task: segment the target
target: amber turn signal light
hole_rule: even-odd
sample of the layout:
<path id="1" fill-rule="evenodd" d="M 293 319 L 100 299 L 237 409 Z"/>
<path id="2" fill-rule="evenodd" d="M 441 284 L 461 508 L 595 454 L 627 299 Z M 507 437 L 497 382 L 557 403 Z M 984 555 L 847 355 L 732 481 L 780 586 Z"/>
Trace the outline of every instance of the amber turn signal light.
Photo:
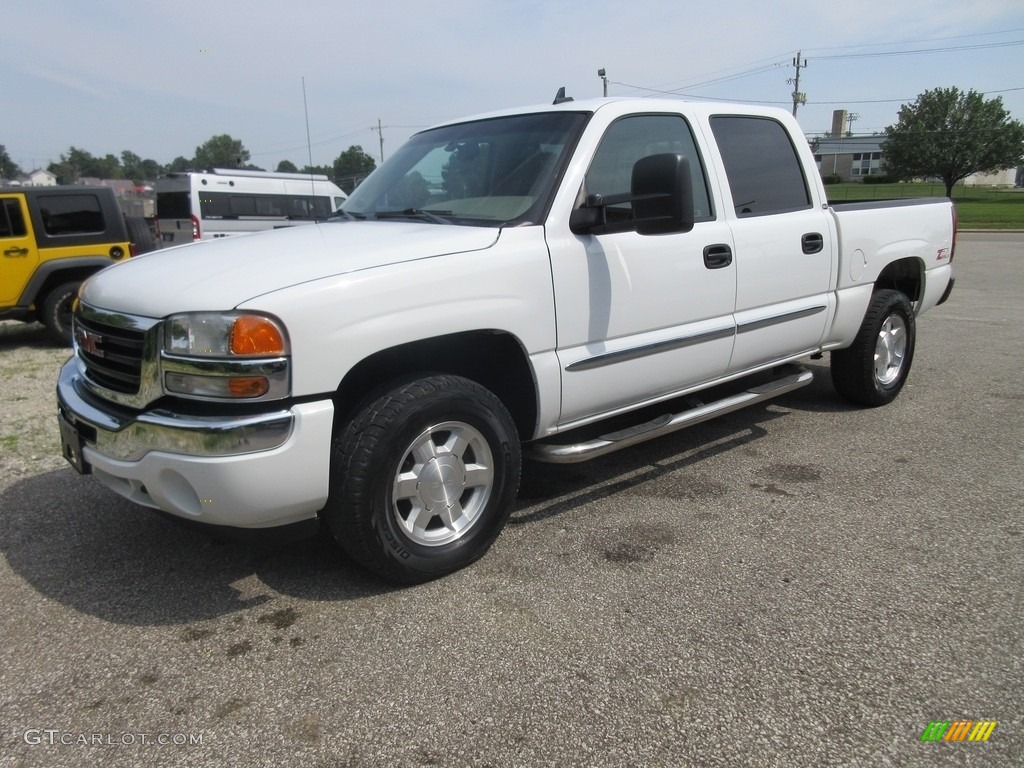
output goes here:
<path id="1" fill-rule="evenodd" d="M 253 376 L 251 377 L 232 377 L 227 380 L 230 395 L 236 397 L 258 397 L 263 395 L 268 391 L 269 383 L 266 377 L 260 376 Z"/>
<path id="2" fill-rule="evenodd" d="M 230 350 L 233 354 L 244 355 L 281 355 L 285 353 L 285 345 L 282 333 L 278 326 L 268 318 L 255 315 L 243 315 L 235 320 L 232 327 L 230 341 Z"/>

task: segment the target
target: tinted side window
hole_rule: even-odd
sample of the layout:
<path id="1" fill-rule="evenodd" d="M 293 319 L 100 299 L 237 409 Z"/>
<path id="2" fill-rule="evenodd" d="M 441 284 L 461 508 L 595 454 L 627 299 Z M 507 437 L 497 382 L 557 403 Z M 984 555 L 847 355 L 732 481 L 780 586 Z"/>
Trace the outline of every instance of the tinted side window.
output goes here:
<path id="1" fill-rule="evenodd" d="M 98 198 L 94 195 L 64 195 L 38 195 L 37 200 L 44 230 L 47 235 L 56 236 L 78 234 L 101 233 L 106 229 Z"/>
<path id="2" fill-rule="evenodd" d="M 736 214 L 741 217 L 757 216 L 811 208 L 808 189 L 796 151 L 785 128 L 777 121 L 767 118 L 740 116 L 720 116 L 711 118 L 711 126 L 721 153 L 733 198 Z"/>
<path id="3" fill-rule="evenodd" d="M 256 203 L 254 197 L 246 196 L 232 195 L 229 199 L 229 215 L 235 217 L 244 215 L 251 216 L 256 214 Z"/>
<path id="4" fill-rule="evenodd" d="M 316 218 L 321 219 L 325 219 L 331 215 L 331 205 L 329 197 L 319 196 L 312 199 L 313 213 Z"/>
<path id="5" fill-rule="evenodd" d="M 612 124 L 604 135 L 586 176 L 586 194 L 614 195 L 630 192 L 633 165 L 643 157 L 664 153 L 681 154 L 689 158 L 693 188 L 695 221 L 710 220 L 714 218 L 700 155 L 695 145 L 689 125 L 680 115 L 643 115 L 623 118 Z M 608 220 L 628 220 L 632 218 L 631 203 L 608 207 Z"/>
<path id="6" fill-rule="evenodd" d="M 288 195 L 266 195 L 212 192 L 201 192 L 200 197 L 200 205 L 203 219 L 237 219 L 241 217 L 252 218 L 288 218 L 294 220 L 306 220 L 314 218 L 327 218 L 330 214 L 330 199 L 326 197 L 319 197 Z"/>
<path id="7" fill-rule="evenodd" d="M 22 214 L 19 200 L 7 198 L 0 201 L 3 205 L 0 208 L 0 237 L 24 237 L 27 233 Z"/>
<path id="8" fill-rule="evenodd" d="M 264 216 L 279 217 L 284 216 L 284 202 L 282 198 L 278 196 L 262 196 L 255 198 L 255 211 L 257 215 Z"/>

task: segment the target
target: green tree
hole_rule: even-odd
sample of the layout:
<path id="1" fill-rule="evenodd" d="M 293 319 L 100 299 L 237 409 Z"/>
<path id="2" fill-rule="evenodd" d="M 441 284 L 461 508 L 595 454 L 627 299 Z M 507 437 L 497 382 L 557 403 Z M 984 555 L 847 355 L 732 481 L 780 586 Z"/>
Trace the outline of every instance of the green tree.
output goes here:
<path id="1" fill-rule="evenodd" d="M 148 159 L 143 160 L 140 166 L 141 174 L 140 180 L 154 181 L 162 175 L 165 171 L 164 167 L 155 160 L 146 158 Z"/>
<path id="2" fill-rule="evenodd" d="M 184 172 L 189 170 L 193 167 L 191 161 L 182 156 L 178 156 L 166 167 L 167 172 Z"/>
<path id="3" fill-rule="evenodd" d="M 327 176 L 329 179 L 333 174 L 333 166 L 329 165 L 317 166 L 311 166 L 307 164 L 298 172 L 305 174 L 318 174 Z"/>
<path id="4" fill-rule="evenodd" d="M 1000 97 L 986 100 L 983 94 L 972 90 L 965 93 L 953 87 L 929 90 L 919 95 L 914 103 L 900 107 L 898 123 L 885 128 L 887 138 L 883 146 L 886 172 L 903 179 L 931 176 L 940 178 L 945 182 L 946 195 L 950 196 L 955 183 L 974 173 L 986 173 L 1012 167 L 1024 163 L 1024 123 L 1011 119 Z"/>
<path id="5" fill-rule="evenodd" d="M 338 185 L 347 193 L 351 193 L 359 181 L 375 169 L 376 163 L 372 156 L 366 153 L 360 145 L 352 145 L 335 159 L 332 170 L 334 178 L 338 181 Z"/>
<path id="6" fill-rule="evenodd" d="M 220 134 L 212 137 L 203 144 L 197 147 L 193 163 L 194 168 L 203 170 L 211 168 L 241 168 L 246 167 L 250 158 L 250 152 L 245 149 L 241 141 L 233 138 L 227 134 Z"/>
<path id="7" fill-rule="evenodd" d="M 137 183 L 154 180 L 158 178 L 164 170 L 162 166 L 153 159 L 143 159 L 138 155 L 125 149 L 121 154 L 122 171 L 125 178 L 130 179 Z"/>
<path id="8" fill-rule="evenodd" d="M 10 157 L 4 145 L 0 145 L 0 178 L 9 179 L 13 179 L 22 175 L 22 170 Z"/>
<path id="9" fill-rule="evenodd" d="M 295 164 L 288 160 L 281 160 L 276 167 L 276 172 L 281 173 L 298 173 L 298 168 Z"/>
<path id="10" fill-rule="evenodd" d="M 59 184 L 73 184 L 83 177 L 92 177 L 102 179 L 119 179 L 125 177 L 120 161 L 114 154 L 108 154 L 103 157 L 96 157 L 87 151 L 71 146 L 68 152 L 60 156 L 59 162 L 52 163 L 48 166 L 48 170 L 56 175 Z"/>
<path id="11" fill-rule="evenodd" d="M 95 158 L 87 151 L 71 146 L 66 154 L 61 154 L 59 162 L 51 163 L 47 169 L 55 175 L 59 184 L 73 184 L 84 176 L 91 176 L 95 163 Z"/>
<path id="12" fill-rule="evenodd" d="M 114 154 L 108 154 L 102 158 L 95 158 L 91 171 L 85 175 L 103 179 L 119 179 L 125 177 L 120 161 Z"/>
<path id="13" fill-rule="evenodd" d="M 141 172 L 142 158 L 138 155 L 125 149 L 121 154 L 121 160 L 124 176 L 135 181 L 139 181 L 144 178 Z"/>

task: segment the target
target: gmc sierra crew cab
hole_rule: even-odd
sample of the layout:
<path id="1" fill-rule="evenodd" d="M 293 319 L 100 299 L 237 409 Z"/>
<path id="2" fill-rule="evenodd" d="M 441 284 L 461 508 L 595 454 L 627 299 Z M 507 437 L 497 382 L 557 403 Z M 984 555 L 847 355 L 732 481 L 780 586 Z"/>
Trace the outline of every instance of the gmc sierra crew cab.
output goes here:
<path id="1" fill-rule="evenodd" d="M 418 583 L 464 567 L 484 554 L 505 524 L 515 499 L 523 456 L 550 462 L 582 461 L 796 389 L 812 379 L 797 361 L 829 352 L 835 390 L 855 403 L 879 407 L 898 396 L 912 365 L 917 315 L 944 301 L 951 289 L 956 215 L 948 199 L 829 205 L 810 150 L 795 121 L 784 111 L 727 104 L 605 98 L 505 111 L 439 125 L 416 135 L 357 188 L 333 221 L 300 228 L 188 245 L 142 256 L 101 272 L 83 284 L 74 315 L 74 354 L 61 371 L 57 390 L 63 451 L 70 464 L 133 501 L 196 522 L 235 528 L 325 525 L 352 559 L 389 580 Z"/>

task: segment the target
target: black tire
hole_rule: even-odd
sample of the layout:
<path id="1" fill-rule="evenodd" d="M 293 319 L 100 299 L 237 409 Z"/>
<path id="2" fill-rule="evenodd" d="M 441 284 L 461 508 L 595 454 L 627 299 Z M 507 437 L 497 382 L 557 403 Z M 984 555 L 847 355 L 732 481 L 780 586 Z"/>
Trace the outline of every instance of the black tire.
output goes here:
<path id="1" fill-rule="evenodd" d="M 352 559 L 383 578 L 400 583 L 418 583 L 437 578 L 473 563 L 486 552 L 505 525 L 516 497 L 522 461 L 518 433 L 510 415 L 499 399 L 481 385 L 459 376 L 439 375 L 396 382 L 370 396 L 352 420 L 334 435 L 330 496 L 321 514 L 334 537 Z"/>
<path id="2" fill-rule="evenodd" d="M 884 405 L 894 400 L 904 386 L 911 367 L 915 344 L 916 328 L 912 305 L 906 295 L 897 290 L 885 289 L 876 292 L 873 296 L 860 329 L 853 343 L 849 348 L 833 351 L 830 360 L 833 385 L 839 394 L 851 402 L 872 407 Z"/>
<path id="3" fill-rule="evenodd" d="M 157 244 L 149 225 L 143 217 L 131 216 L 125 217 L 130 242 L 134 247 L 133 254 L 138 255 L 152 251 L 156 249 Z"/>
<path id="4" fill-rule="evenodd" d="M 71 346 L 72 340 L 72 309 L 80 284 L 79 282 L 67 282 L 59 285 L 46 294 L 41 304 L 40 320 L 46 328 L 51 339 L 57 343 L 66 346 Z"/>

